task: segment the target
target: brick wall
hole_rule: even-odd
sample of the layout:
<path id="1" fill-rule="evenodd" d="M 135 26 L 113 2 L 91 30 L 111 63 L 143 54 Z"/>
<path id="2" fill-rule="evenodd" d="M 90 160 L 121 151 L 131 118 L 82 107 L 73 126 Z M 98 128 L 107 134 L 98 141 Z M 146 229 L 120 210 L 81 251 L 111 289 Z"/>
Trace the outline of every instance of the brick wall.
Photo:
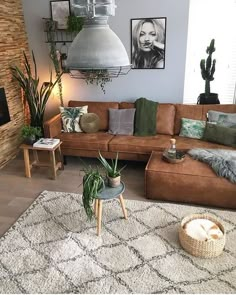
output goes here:
<path id="1" fill-rule="evenodd" d="M 28 44 L 23 15 L 22 5 L 21 0 L 0 0 L 0 75 L 0 86 L 5 88 L 6 95 L 11 121 L 1 126 L 0 127 L 0 167 L 4 166 L 7 162 L 15 156 L 19 150 L 19 145 L 21 141 L 20 136 L 20 131 L 24 122 L 24 118 L 21 94 L 21 90 L 16 81 L 12 81 L 12 76 L 9 67 L 12 64 L 20 64 L 22 61 L 23 51 L 29 54 Z"/>

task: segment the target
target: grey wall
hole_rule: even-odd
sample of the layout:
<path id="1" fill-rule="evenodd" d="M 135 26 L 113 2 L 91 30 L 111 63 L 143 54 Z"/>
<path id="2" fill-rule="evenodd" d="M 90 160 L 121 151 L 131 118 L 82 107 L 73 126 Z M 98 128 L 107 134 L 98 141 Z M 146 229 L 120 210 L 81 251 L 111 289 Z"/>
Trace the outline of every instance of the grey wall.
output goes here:
<path id="1" fill-rule="evenodd" d="M 141 96 L 160 102 L 182 102 L 183 96 L 185 63 L 186 55 L 189 0 L 116 0 L 117 7 L 115 16 L 109 18 L 109 24 L 112 30 L 117 34 L 124 44 L 130 57 L 130 18 L 158 17 L 167 17 L 166 46 L 166 58 L 165 69 L 131 70 L 128 75 L 115 79 L 110 83 L 106 83 L 106 94 L 104 94 L 99 87 L 92 85 L 88 85 L 83 81 L 70 78 L 67 74 L 63 76 L 63 93 L 65 102 L 71 99 L 80 100 L 124 101 L 132 101 Z M 48 45 L 44 41 L 43 24 L 42 17 L 50 17 L 50 0 L 22 0 L 27 33 L 28 35 L 30 48 L 34 51 L 38 65 L 41 81 L 48 80 L 48 76 L 50 64 Z M 54 113 L 58 112 L 59 101 L 56 94 L 49 102 L 47 109 L 47 117 Z"/>

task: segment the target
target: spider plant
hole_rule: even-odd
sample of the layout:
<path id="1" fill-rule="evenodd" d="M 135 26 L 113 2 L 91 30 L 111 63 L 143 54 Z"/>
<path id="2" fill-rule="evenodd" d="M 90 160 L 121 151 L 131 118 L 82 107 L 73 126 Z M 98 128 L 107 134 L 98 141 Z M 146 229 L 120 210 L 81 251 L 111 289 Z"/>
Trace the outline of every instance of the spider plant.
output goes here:
<path id="1" fill-rule="evenodd" d="M 89 220 L 92 220 L 93 215 L 94 217 L 93 204 L 94 200 L 97 196 L 99 192 L 101 192 L 105 185 L 103 177 L 98 170 L 99 169 L 95 169 L 90 166 L 84 170 L 85 174 L 83 178 L 83 194 L 82 199 L 84 208 Z"/>
<path id="2" fill-rule="evenodd" d="M 16 66 L 11 66 L 10 68 L 13 76 L 18 82 L 23 91 L 24 97 L 24 101 L 26 101 L 29 107 L 31 121 L 30 125 L 34 127 L 40 127 L 43 132 L 43 119 L 46 106 L 48 100 L 51 94 L 54 87 L 57 83 L 61 75 L 57 77 L 57 79 L 52 83 L 52 72 L 50 72 L 50 81 L 42 83 L 41 88 L 39 85 L 39 79 L 37 71 L 37 67 L 33 50 L 32 54 L 34 69 L 32 72 L 31 66 L 24 51 L 23 53 L 24 59 L 24 68 L 23 70 Z"/>
<path id="3" fill-rule="evenodd" d="M 111 163 L 109 165 L 109 163 L 101 154 L 99 150 L 99 157 L 98 159 L 105 169 L 108 177 L 115 178 L 121 175 L 121 171 L 126 167 L 126 165 L 119 169 L 118 168 L 118 154 L 117 152 L 115 160 L 113 159 L 111 159 Z"/>

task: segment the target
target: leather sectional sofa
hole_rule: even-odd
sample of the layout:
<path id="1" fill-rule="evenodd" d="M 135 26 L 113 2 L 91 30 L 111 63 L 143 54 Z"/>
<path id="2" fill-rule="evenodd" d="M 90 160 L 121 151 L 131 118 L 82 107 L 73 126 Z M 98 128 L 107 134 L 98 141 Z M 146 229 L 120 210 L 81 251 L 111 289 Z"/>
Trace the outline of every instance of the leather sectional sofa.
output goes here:
<path id="1" fill-rule="evenodd" d="M 236 105 L 195 105 L 173 104 L 167 103 L 158 105 L 157 118 L 157 132 L 156 136 L 141 137 L 125 135 L 114 135 L 107 133 L 109 124 L 109 108 L 120 109 L 134 108 L 134 103 L 126 102 L 102 102 L 80 101 L 69 101 L 68 107 L 72 107 L 88 105 L 88 112 L 96 113 L 101 120 L 100 131 L 96 133 L 66 133 L 62 132 L 62 126 L 60 114 L 45 122 L 44 127 L 45 137 L 53 137 L 60 138 L 62 142 L 62 151 L 63 155 L 79 156 L 86 157 L 97 157 L 99 149 L 105 158 L 113 158 L 119 151 L 119 158 L 124 160 L 149 161 L 147 167 L 153 167 L 146 171 L 145 189 L 147 198 L 204 204 L 233 208 L 236 208 L 236 184 L 232 184 L 228 180 L 217 177 L 207 165 L 191 159 L 182 166 L 176 166 L 174 170 L 178 169 L 177 177 L 173 183 L 170 181 L 171 173 L 169 166 L 163 166 L 160 174 L 159 167 L 165 165 L 171 165 L 162 163 L 158 157 L 168 146 L 171 138 L 176 138 L 177 149 L 186 151 L 193 148 L 200 148 L 233 149 L 232 147 L 179 136 L 181 125 L 181 118 L 186 118 L 198 120 L 206 120 L 206 115 L 209 109 L 229 113 L 236 113 Z M 155 183 L 156 178 L 163 180 L 159 183 L 160 191 Z M 192 169 L 191 161 L 194 161 L 194 169 Z M 210 190 L 209 185 L 213 186 L 209 192 L 204 191 Z M 168 189 L 172 184 L 174 189 Z M 191 174 L 187 178 L 185 174 Z M 227 199 L 222 202 L 221 198 Z M 153 151 L 153 155 L 150 159 L 150 157 Z"/>
<path id="2" fill-rule="evenodd" d="M 157 133 L 155 136 L 143 137 L 120 135 L 112 135 L 107 133 L 109 125 L 109 117 L 108 108 L 121 109 L 134 108 L 134 103 L 126 102 L 102 102 L 80 101 L 69 101 L 68 106 L 72 107 L 88 105 L 88 112 L 96 113 L 99 117 L 101 121 L 100 127 L 100 131 L 96 133 L 66 133 L 62 132 L 62 124 L 60 114 L 45 122 L 44 127 L 45 137 L 53 137 L 60 138 L 62 142 L 62 151 L 63 155 L 81 156 L 88 157 L 97 157 L 99 149 L 106 158 L 112 158 L 119 151 L 119 159 L 148 161 L 152 151 L 162 151 L 169 146 L 170 138 L 176 138 L 177 148 L 181 150 L 188 150 L 194 148 L 215 148 L 234 149 L 223 145 L 211 143 L 196 139 L 192 139 L 178 136 L 181 126 L 181 117 L 199 120 L 206 120 L 206 115 L 209 110 L 214 110 L 231 113 L 236 113 L 236 105 L 195 105 L 173 104 L 159 104 L 157 114 Z"/>

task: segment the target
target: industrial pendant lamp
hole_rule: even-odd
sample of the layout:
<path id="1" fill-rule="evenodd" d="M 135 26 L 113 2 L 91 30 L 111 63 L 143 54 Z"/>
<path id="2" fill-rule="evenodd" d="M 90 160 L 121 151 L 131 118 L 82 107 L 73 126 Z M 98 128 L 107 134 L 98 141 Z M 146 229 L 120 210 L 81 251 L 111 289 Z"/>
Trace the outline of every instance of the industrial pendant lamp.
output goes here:
<path id="1" fill-rule="evenodd" d="M 128 73 L 131 67 L 127 53 L 124 46 L 118 37 L 109 27 L 107 23 L 109 16 L 114 16 L 115 12 L 115 4 L 114 0 L 72 0 L 72 9 L 74 14 L 78 17 L 84 17 L 85 19 L 84 25 L 82 29 L 74 39 L 68 51 L 67 67 L 72 77 L 77 78 L 85 79 L 93 74 L 95 79 L 97 74 L 101 76 L 103 75 L 107 78 L 114 78 Z"/>

